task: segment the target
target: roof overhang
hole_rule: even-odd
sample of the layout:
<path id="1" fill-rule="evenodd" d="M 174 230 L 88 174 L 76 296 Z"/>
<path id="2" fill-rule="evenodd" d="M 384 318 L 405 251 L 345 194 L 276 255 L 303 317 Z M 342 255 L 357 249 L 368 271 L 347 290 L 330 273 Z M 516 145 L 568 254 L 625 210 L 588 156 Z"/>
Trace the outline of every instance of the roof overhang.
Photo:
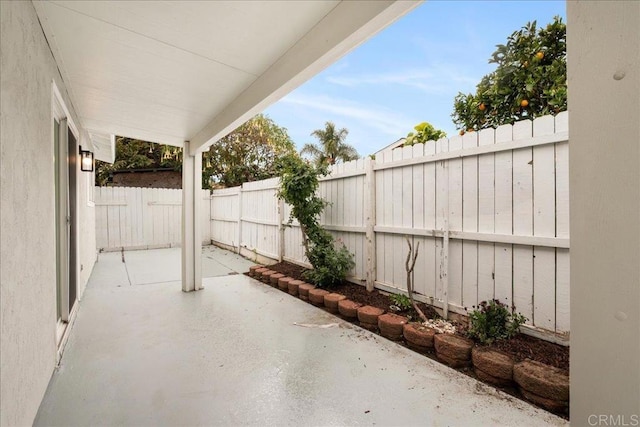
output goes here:
<path id="1" fill-rule="evenodd" d="M 420 2 L 382 0 L 364 1 L 269 1 L 261 2 L 227 1 L 188 2 L 122 1 L 106 2 L 72 1 L 38 1 L 34 5 L 82 126 L 104 143 L 104 135 L 119 135 L 182 147 L 184 141 L 190 141 L 191 154 L 201 151 L 318 73 L 355 47 L 415 7 Z"/>

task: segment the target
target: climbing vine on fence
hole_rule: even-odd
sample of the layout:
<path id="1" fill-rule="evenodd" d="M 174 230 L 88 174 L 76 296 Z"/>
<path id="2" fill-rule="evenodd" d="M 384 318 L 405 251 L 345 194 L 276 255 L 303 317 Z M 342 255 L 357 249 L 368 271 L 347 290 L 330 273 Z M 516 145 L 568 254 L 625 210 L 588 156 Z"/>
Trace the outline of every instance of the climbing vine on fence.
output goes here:
<path id="1" fill-rule="evenodd" d="M 319 176 L 324 176 L 328 173 L 326 164 L 313 165 L 300 158 L 296 153 L 280 157 L 278 164 L 281 181 L 278 196 L 292 207 L 289 223 L 295 218 L 299 223 L 302 231 L 305 254 L 314 269 L 305 272 L 305 278 L 319 287 L 329 288 L 338 285 L 345 278 L 348 271 L 354 267 L 353 255 L 346 248 L 343 244 L 338 245 L 334 240 L 333 236 L 319 224 L 319 216 L 328 203 L 318 196 Z"/>

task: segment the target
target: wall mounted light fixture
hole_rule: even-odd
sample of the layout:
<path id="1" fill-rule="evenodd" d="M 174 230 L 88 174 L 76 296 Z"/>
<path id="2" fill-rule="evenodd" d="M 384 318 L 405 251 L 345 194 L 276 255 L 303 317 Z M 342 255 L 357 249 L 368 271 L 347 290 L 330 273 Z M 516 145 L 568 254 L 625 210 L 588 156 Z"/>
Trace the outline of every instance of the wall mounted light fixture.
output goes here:
<path id="1" fill-rule="evenodd" d="M 79 151 L 81 163 L 81 171 L 86 172 L 94 172 L 94 153 L 88 150 L 83 150 L 80 146 Z"/>

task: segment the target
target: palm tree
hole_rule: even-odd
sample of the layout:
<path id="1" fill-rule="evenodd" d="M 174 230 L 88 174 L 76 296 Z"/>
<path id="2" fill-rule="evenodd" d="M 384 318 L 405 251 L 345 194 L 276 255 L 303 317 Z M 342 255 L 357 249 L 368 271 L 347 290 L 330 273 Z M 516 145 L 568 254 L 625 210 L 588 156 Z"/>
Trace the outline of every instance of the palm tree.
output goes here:
<path id="1" fill-rule="evenodd" d="M 348 134 L 348 130 L 344 128 L 337 130 L 333 122 L 329 121 L 325 123 L 325 128 L 316 130 L 311 133 L 311 136 L 315 136 L 319 140 L 319 144 L 305 144 L 301 151 L 301 155 L 309 155 L 317 165 L 324 163 L 332 165 L 339 161 L 344 162 L 357 159 L 360 157 L 356 149 L 352 146 L 344 142 Z"/>

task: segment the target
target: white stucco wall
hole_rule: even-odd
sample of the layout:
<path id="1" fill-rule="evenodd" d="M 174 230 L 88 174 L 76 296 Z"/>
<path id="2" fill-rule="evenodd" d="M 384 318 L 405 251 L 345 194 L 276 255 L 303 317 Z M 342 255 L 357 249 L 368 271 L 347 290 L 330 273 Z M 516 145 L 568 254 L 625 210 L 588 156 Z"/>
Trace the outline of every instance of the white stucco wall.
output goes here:
<path id="1" fill-rule="evenodd" d="M 78 226 L 78 253 L 79 270 L 78 294 L 80 299 L 85 289 L 91 273 L 92 269 L 97 257 L 96 236 L 95 209 L 93 203 L 89 203 L 87 185 L 93 191 L 95 180 L 94 174 L 81 172 L 79 176 L 78 187 L 78 203 L 80 215 Z M 87 135 L 84 133 L 80 141 L 83 147 L 91 146 Z"/>
<path id="2" fill-rule="evenodd" d="M 568 85 L 571 137 L 570 160 L 571 214 L 571 424 L 577 426 L 616 425 L 637 426 L 640 421 L 640 92 L 640 1 L 568 1 Z"/>
<path id="3" fill-rule="evenodd" d="M 54 209 L 55 205 L 52 128 L 52 81 L 55 81 L 76 124 L 79 125 L 52 55 L 39 25 L 32 3 L 25 1 L 1 1 L 0 6 L 0 81 L 1 85 L 0 108 L 0 352 L 0 425 L 31 425 L 55 366 L 56 358 L 55 326 L 56 322 L 56 270 Z M 86 178 L 79 174 L 79 194 L 80 262 L 84 267 L 80 274 L 79 293 L 83 290 L 95 259 L 95 233 L 93 208 L 86 205 Z M 87 134 L 81 129 L 81 142 Z"/>

